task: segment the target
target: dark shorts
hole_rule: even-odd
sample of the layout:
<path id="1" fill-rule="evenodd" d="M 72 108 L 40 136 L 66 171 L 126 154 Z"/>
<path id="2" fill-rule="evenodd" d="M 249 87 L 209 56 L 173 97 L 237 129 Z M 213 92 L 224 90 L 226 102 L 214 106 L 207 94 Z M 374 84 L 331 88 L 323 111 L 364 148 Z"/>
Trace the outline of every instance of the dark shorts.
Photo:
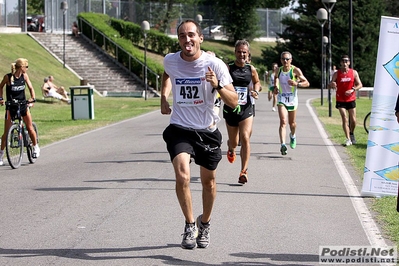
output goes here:
<path id="1" fill-rule="evenodd" d="M 252 104 L 248 104 L 244 106 L 241 106 L 241 112 L 238 114 L 234 112 L 230 111 L 227 111 L 227 113 L 225 108 L 223 111 L 223 117 L 228 125 L 234 127 L 238 127 L 239 123 L 240 122 L 252 116 L 254 116 L 254 108 Z"/>
<path id="2" fill-rule="evenodd" d="M 169 153 L 171 161 L 179 154 L 183 152 L 190 154 L 196 164 L 204 167 L 209 170 L 215 170 L 222 157 L 220 145 L 222 144 L 222 136 L 219 130 L 217 129 L 213 132 L 206 130 L 197 130 L 186 128 L 176 125 L 171 124 L 163 131 L 163 138 L 167 145 L 167 149 Z"/>
<path id="3" fill-rule="evenodd" d="M 336 102 L 336 106 L 334 107 L 338 108 L 336 109 L 343 108 L 347 110 L 351 109 L 356 108 L 356 101 L 352 101 L 350 102 Z"/>
<path id="4" fill-rule="evenodd" d="M 8 106 L 6 106 L 6 110 L 9 110 L 10 112 L 11 117 L 16 117 L 17 113 L 18 106 L 13 104 Z M 27 105 L 25 104 L 21 104 L 20 109 L 21 117 L 23 117 L 27 115 Z M 6 111 L 5 117 L 7 120 L 7 113 Z"/>

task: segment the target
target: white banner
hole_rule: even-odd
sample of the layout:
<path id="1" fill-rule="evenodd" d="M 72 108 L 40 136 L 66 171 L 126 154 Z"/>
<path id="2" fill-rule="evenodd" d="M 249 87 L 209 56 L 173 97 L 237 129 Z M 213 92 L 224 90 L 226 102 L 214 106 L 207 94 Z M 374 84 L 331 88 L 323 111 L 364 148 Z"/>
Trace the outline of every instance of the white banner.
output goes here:
<path id="1" fill-rule="evenodd" d="M 399 166 L 399 126 L 397 122 L 394 109 L 399 91 L 399 18 L 387 17 L 381 17 L 380 31 L 378 49 L 374 87 L 370 124 L 364 173 L 364 177 L 362 191 L 362 196 L 385 196 L 398 194 Z"/>

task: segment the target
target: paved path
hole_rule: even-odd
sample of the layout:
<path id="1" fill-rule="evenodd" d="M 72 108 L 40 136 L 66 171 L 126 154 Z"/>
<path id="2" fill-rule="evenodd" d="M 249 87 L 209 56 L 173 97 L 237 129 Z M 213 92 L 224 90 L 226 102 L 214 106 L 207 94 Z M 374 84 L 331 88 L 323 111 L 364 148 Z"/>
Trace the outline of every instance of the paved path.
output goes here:
<path id="1" fill-rule="evenodd" d="M 363 201 L 358 195 L 360 179 L 340 158 L 347 162 L 343 147 L 331 144 L 319 130 L 320 125 L 315 121 L 306 103 L 307 99 L 319 97 L 319 92 L 315 90 L 301 90 L 297 119 L 298 125 L 297 133 L 298 143 L 296 150 L 288 149 L 288 156 L 280 156 L 278 138 L 278 114 L 272 111 L 265 92 L 257 102 L 248 184 L 240 187 L 237 182 L 240 169 L 239 163 L 229 164 L 225 156 L 219 166 L 217 180 L 218 194 L 212 219 L 211 244 L 208 249 L 182 250 L 180 245 L 184 222 L 174 191 L 174 174 L 162 137 L 162 132 L 169 122 L 169 116 L 163 116 L 157 111 L 41 148 L 43 153 L 35 165 L 24 164 L 19 170 L 12 170 L 8 165 L 0 168 L 1 183 L 0 190 L 1 225 L 0 230 L 0 265 L 228 265 L 317 265 L 319 245 L 365 245 L 385 243 L 369 216 Z M 201 214 L 201 186 L 199 178 L 199 168 L 192 164 L 192 186 L 195 215 Z M 225 127 L 222 122 L 219 126 L 226 139 Z"/>

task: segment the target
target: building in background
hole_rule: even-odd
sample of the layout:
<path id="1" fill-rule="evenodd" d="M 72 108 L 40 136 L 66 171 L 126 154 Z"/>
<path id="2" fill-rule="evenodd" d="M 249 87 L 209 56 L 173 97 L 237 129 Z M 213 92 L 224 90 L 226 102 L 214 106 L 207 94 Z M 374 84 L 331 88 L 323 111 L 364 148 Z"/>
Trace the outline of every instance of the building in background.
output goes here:
<path id="1" fill-rule="evenodd" d="M 27 30 L 26 7 L 27 0 L 0 0 L 0 32 L 23 32 Z"/>

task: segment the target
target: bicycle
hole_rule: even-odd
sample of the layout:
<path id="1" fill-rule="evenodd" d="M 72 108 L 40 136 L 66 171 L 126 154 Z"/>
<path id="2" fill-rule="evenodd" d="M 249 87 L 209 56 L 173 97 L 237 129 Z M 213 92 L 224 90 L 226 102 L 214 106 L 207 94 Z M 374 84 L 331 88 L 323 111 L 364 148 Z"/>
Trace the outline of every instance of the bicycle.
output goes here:
<path id="1" fill-rule="evenodd" d="M 22 162 L 23 156 L 23 148 L 26 147 L 26 151 L 28 159 L 31 164 L 35 163 L 37 158 L 33 153 L 33 145 L 21 115 L 21 105 L 27 105 L 27 108 L 30 108 L 30 104 L 34 102 L 20 101 L 14 99 L 6 102 L 6 106 L 8 106 L 10 111 L 11 119 L 11 125 L 8 131 L 6 141 L 6 151 L 7 159 L 10 165 L 14 170 L 20 167 Z M 37 142 L 38 144 L 38 132 L 36 124 L 32 122 L 33 127 L 36 133 Z"/>
<path id="2" fill-rule="evenodd" d="M 369 133 L 370 124 L 370 120 L 371 112 L 369 112 L 365 117 L 363 123 L 364 128 L 367 134 Z"/>

